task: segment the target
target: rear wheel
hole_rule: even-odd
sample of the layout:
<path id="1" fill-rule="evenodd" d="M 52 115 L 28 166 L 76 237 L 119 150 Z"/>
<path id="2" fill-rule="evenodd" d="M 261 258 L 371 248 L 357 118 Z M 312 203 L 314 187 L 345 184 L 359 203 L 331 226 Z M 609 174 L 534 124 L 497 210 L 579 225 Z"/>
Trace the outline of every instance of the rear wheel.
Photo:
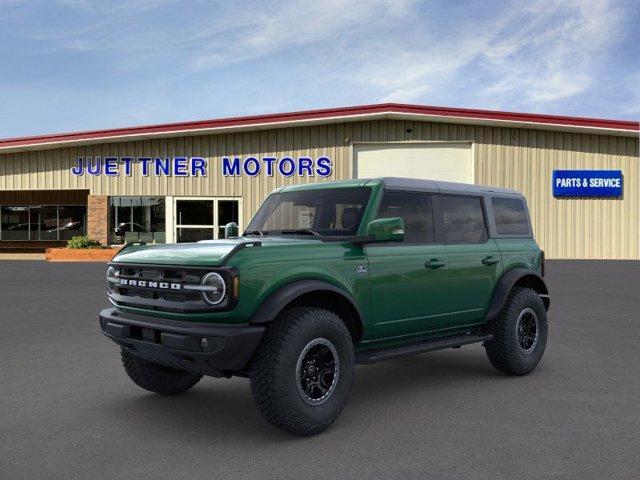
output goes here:
<path id="1" fill-rule="evenodd" d="M 324 430 L 335 421 L 345 406 L 353 383 L 354 367 L 354 352 L 351 337 L 345 325 L 336 314 L 320 308 L 296 307 L 283 312 L 267 329 L 251 363 L 251 389 L 259 411 L 272 425 L 297 435 L 313 435 Z"/>
<path id="2" fill-rule="evenodd" d="M 489 359 L 493 366 L 503 372 L 515 375 L 522 375 L 531 372 L 538 364 L 542 357 L 546 347 L 548 330 L 546 312 L 543 302 L 535 291 L 529 288 L 515 287 L 511 292 L 500 316 L 491 323 L 490 328 L 494 338 L 484 344 Z"/>
<path id="3" fill-rule="evenodd" d="M 126 349 L 121 349 L 122 362 L 126 372 L 130 379 L 137 385 L 146 390 L 163 395 L 177 395 L 185 392 L 194 386 L 203 376 L 196 373 L 179 370 L 164 366 L 145 360 L 130 353 Z"/>

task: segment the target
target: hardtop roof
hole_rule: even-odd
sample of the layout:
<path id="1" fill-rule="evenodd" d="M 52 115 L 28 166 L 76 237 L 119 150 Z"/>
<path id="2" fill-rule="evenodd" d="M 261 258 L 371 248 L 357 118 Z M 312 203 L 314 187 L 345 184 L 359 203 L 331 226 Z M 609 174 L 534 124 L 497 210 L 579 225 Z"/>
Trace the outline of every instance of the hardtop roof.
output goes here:
<path id="1" fill-rule="evenodd" d="M 480 195 L 486 193 L 493 193 L 505 195 L 511 195 L 522 196 L 522 194 L 516 190 L 471 184 L 420 179 L 396 177 L 377 177 L 379 178 L 357 179 L 353 179 L 286 186 L 276 190 L 276 192 L 283 192 L 332 188 L 359 187 L 383 183 L 386 187 L 394 189 L 439 193 L 456 194 L 471 194 Z"/>
<path id="2" fill-rule="evenodd" d="M 386 187 L 394 188 L 427 190 L 441 193 L 458 194 L 470 194 L 493 193 L 516 195 L 522 195 L 519 191 L 497 187 L 484 186 L 471 184 L 431 180 L 396 177 L 383 177 L 378 179 L 384 183 Z"/>

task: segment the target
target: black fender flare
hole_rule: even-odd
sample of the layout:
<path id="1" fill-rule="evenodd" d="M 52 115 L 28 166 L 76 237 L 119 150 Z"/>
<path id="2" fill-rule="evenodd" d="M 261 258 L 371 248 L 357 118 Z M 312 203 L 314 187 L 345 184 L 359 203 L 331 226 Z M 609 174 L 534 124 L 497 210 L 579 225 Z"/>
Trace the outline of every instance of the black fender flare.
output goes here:
<path id="1" fill-rule="evenodd" d="M 534 289 L 541 298 L 547 310 L 549 309 L 550 303 L 548 288 L 544 280 L 538 272 L 524 267 L 516 267 L 505 272 L 495 286 L 491 300 L 485 319 L 486 322 L 490 321 L 498 316 L 504 307 L 510 293 L 514 286 L 519 282 L 523 281 Z"/>
<path id="2" fill-rule="evenodd" d="M 355 300 L 350 293 L 343 289 L 326 281 L 318 280 L 299 280 L 288 284 L 271 293 L 260 305 L 251 317 L 250 324 L 265 324 L 273 321 L 282 310 L 287 305 L 302 295 L 315 291 L 328 291 L 340 295 L 349 305 L 357 317 L 356 320 L 360 323 L 359 327 L 364 329 L 363 316 Z"/>

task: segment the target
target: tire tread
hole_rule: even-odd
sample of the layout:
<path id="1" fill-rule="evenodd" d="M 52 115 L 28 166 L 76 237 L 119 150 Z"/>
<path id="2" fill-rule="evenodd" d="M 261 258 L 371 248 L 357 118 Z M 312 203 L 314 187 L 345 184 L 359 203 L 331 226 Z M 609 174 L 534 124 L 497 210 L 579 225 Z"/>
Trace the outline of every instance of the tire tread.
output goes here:
<path id="1" fill-rule="evenodd" d="M 493 335 L 493 339 L 485 344 L 486 353 L 492 365 L 498 370 L 511 375 L 523 375 L 531 372 L 537 365 L 542 356 L 546 345 L 547 331 L 546 311 L 543 302 L 533 289 L 522 287 L 514 287 L 510 293 L 501 314 L 495 320 L 490 323 L 490 330 Z M 535 356 L 525 362 L 516 345 L 510 339 L 509 330 L 516 328 L 514 323 L 524 304 L 537 310 L 540 331 L 539 338 L 540 345 L 536 349 Z"/>
<path id="2" fill-rule="evenodd" d="M 317 323 L 329 323 L 351 342 L 349 331 L 342 321 L 335 313 L 321 308 L 303 307 L 294 307 L 281 313 L 275 321 L 268 325 L 264 335 L 252 359 L 250 372 L 251 382 L 251 391 L 258 409 L 262 416 L 271 424 L 286 431 L 299 435 L 305 436 L 317 434 L 324 430 L 338 417 L 345 406 L 347 398 L 352 386 L 351 382 L 344 400 L 336 411 L 325 421 L 320 423 L 305 421 L 300 414 L 298 409 L 290 400 L 291 396 L 288 388 L 276 374 L 274 366 L 280 362 L 293 338 L 306 328 Z"/>

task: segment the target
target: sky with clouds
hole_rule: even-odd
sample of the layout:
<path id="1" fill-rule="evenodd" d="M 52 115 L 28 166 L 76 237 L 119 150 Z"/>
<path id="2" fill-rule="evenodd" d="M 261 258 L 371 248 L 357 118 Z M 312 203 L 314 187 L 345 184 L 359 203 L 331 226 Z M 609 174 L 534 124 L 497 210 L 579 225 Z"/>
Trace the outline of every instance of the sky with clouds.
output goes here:
<path id="1" fill-rule="evenodd" d="M 403 0 L 242 1 L 94 0 L 0 0 L 0 138 L 48 133 L 374 103 L 393 102 L 626 119 L 640 119 L 640 3 L 636 0 L 423 1 Z"/>

